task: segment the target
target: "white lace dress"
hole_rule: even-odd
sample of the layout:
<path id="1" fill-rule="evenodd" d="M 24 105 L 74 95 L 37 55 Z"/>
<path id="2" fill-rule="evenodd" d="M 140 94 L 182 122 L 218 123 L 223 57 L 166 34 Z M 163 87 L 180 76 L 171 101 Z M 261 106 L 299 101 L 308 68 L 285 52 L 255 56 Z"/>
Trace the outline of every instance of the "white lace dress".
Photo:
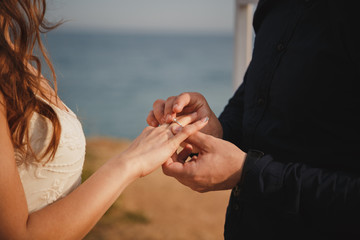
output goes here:
<path id="1" fill-rule="evenodd" d="M 25 193 L 29 211 L 29 213 L 36 211 L 67 195 L 81 183 L 81 176 L 85 155 L 85 147 L 86 143 L 85 138 L 81 124 L 75 114 L 68 108 L 68 110 L 63 110 L 50 103 L 58 117 L 61 125 L 61 130 L 60 143 L 54 159 L 44 165 L 47 159 L 43 158 L 41 164 L 32 159 L 27 159 L 23 161 L 26 157 L 15 150 L 15 156 L 18 163 L 18 169 Z M 49 120 L 36 113 L 35 112 L 30 122 L 30 142 L 35 153 L 40 153 L 45 150 L 52 136 L 52 126 Z"/>

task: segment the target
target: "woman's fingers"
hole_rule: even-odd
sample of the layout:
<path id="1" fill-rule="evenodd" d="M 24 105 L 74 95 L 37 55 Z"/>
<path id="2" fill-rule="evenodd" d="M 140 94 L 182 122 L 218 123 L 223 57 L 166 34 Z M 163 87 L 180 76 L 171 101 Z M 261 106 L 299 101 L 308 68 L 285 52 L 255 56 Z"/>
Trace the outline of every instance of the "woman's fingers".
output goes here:
<path id="1" fill-rule="evenodd" d="M 153 110 L 148 114 L 147 121 L 150 126 L 155 126 L 156 122 L 159 124 L 167 123 L 171 123 L 177 115 L 181 115 L 188 114 L 194 112 L 198 112 L 203 104 L 207 102 L 202 95 L 198 93 L 186 92 L 176 96 L 172 96 L 166 99 L 168 100 L 159 99 L 155 101 L 153 105 Z M 204 113 L 203 116 L 207 116 Z"/>
<path id="2" fill-rule="evenodd" d="M 172 119 L 173 123 L 172 126 L 177 127 L 175 126 L 182 127 L 183 127 L 187 125 L 196 121 L 197 119 L 197 113 L 195 112 L 187 115 L 183 115 Z"/>
<path id="3" fill-rule="evenodd" d="M 182 163 L 186 163 L 185 162 L 188 158 L 191 153 L 192 153 L 192 149 L 193 149 L 191 145 L 190 144 L 186 144 L 184 148 L 177 154 L 177 159 L 174 160 Z"/>
<path id="4" fill-rule="evenodd" d="M 175 136 L 169 140 L 169 142 L 174 144 L 179 145 L 184 141 L 190 136 L 203 128 L 207 123 L 209 119 L 210 118 L 206 117 L 200 120 L 199 120 L 192 124 L 190 124 L 184 127 L 174 126 L 171 127 L 173 132 L 174 134 L 175 132 Z"/>

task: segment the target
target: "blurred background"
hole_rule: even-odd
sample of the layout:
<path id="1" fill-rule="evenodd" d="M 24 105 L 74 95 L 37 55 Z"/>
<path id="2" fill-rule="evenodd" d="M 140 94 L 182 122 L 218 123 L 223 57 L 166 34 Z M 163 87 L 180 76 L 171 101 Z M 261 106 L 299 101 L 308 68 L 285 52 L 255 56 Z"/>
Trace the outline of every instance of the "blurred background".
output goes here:
<path id="1" fill-rule="evenodd" d="M 46 43 L 58 77 L 59 96 L 78 116 L 82 123 L 87 138 L 86 159 L 82 176 L 84 181 L 109 158 L 125 149 L 131 141 L 147 126 L 146 119 L 154 101 L 159 98 L 165 98 L 186 91 L 196 91 L 204 94 L 216 115 L 220 114 L 232 94 L 234 0 L 53 0 L 49 0 L 47 18 L 52 21 L 65 20 L 63 25 L 46 35 Z M 140 179 L 130 185 L 85 238 L 87 240 L 111 239 L 176 240 L 213 240 L 222 239 L 226 208 L 230 191 L 222 191 L 200 194 L 178 183 L 175 179 L 166 177 L 160 169 L 149 175 Z"/>
<path id="2" fill-rule="evenodd" d="M 80 0 L 50 0 L 48 4 L 47 18 L 52 21 L 65 20 L 64 24 L 54 31 L 47 34 L 47 45 L 58 76 L 59 95 L 67 105 L 75 111 L 82 122 L 86 136 L 107 136 L 134 139 L 146 125 L 146 117 L 156 99 L 168 97 L 186 91 L 197 91 L 204 94 L 215 113 L 219 114 L 233 93 L 232 87 L 234 0 L 228 0 Z"/>

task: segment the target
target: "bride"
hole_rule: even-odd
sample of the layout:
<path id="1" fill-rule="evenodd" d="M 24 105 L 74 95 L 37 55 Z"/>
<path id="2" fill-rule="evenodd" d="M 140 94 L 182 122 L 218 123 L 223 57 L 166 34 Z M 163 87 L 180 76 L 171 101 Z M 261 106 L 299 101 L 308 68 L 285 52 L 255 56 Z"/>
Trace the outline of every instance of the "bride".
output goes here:
<path id="1" fill-rule="evenodd" d="M 56 27 L 48 24 L 44 18 L 46 6 L 45 0 L 2 0 L 0 6 L 0 152 L 0 239 L 80 239 L 85 236 L 131 182 L 150 173 L 170 158 L 180 158 L 186 154 L 177 155 L 176 150 L 183 141 L 206 125 L 207 118 L 188 125 L 196 116 L 184 116 L 171 125 L 165 124 L 158 127 L 146 127 L 126 150 L 110 159 L 81 185 L 81 175 L 85 152 L 85 140 L 81 125 L 77 117 L 61 100 L 57 94 L 55 73 L 41 40 L 41 32 L 50 30 Z M 52 72 L 53 81 L 49 81 L 41 75 L 41 59 L 35 53 L 39 53 Z"/>

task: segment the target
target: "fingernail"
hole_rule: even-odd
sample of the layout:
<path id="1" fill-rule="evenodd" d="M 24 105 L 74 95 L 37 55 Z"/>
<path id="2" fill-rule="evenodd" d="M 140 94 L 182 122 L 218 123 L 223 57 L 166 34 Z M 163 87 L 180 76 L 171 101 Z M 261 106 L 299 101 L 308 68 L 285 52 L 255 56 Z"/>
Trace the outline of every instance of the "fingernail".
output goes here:
<path id="1" fill-rule="evenodd" d="M 209 120 L 209 117 L 206 117 L 201 120 L 201 121 L 205 123 L 206 122 Z"/>
<path id="2" fill-rule="evenodd" d="M 176 103 L 173 107 L 173 111 L 177 109 L 179 105 L 177 104 Z"/>

